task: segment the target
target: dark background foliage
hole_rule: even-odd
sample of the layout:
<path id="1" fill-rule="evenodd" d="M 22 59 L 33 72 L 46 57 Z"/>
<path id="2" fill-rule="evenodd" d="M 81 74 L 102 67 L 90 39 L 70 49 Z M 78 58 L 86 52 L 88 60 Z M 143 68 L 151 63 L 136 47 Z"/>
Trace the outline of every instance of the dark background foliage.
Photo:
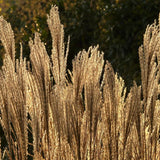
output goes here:
<path id="1" fill-rule="evenodd" d="M 87 50 L 89 46 L 99 44 L 101 51 L 105 52 L 104 57 L 112 63 L 114 69 L 122 76 L 125 81 L 127 86 L 131 86 L 134 79 L 140 85 L 140 72 L 138 56 L 138 48 L 142 43 L 143 37 L 147 24 L 153 23 L 154 19 L 158 19 L 160 8 L 160 0 L 111 0 L 105 1 L 107 0 L 33 0 L 1 0 L 0 6 L 1 8 L 1 14 L 3 14 L 7 21 L 10 22 L 15 33 L 17 55 L 17 59 L 19 55 L 19 43 L 22 42 L 23 46 L 24 56 L 29 59 L 29 51 L 28 42 L 30 37 L 33 38 L 35 30 L 36 31 L 40 32 L 42 40 L 46 43 L 48 54 L 51 54 L 51 39 L 46 20 L 46 15 L 49 11 L 52 4 L 56 4 L 59 8 L 62 23 L 64 24 L 65 32 L 65 41 L 67 41 L 69 34 L 71 38 L 69 58 L 68 61 L 68 66 L 71 70 L 71 61 L 80 50 L 85 49 Z M 2 63 L 2 56 L 4 52 L 1 48 L 1 65 Z"/>

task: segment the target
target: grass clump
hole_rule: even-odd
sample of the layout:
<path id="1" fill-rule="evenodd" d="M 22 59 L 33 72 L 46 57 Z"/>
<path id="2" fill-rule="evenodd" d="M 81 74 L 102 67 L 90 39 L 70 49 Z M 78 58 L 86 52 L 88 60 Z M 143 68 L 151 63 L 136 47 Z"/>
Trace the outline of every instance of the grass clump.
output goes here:
<path id="1" fill-rule="evenodd" d="M 64 40 L 64 30 L 59 18 L 58 8 L 55 5 L 50 11 L 47 22 L 52 36 L 52 54 L 49 58 L 44 43 L 41 41 L 39 33 L 35 33 L 35 39 L 29 41 L 30 51 L 30 63 L 23 56 L 23 49 L 22 45 L 20 59 L 15 59 L 15 48 L 14 35 L 12 30 L 10 24 L 0 17 L 0 38 L 4 46 L 5 52 L 4 64 L 0 72 L 0 105 L 1 117 L 0 121 L 7 141 L 7 147 L 1 151 L 1 159 L 6 159 L 24 160 L 28 159 L 43 160 L 41 159 L 50 160 L 54 159 L 99 160 L 105 159 L 112 160 L 121 160 L 125 159 L 130 160 L 141 160 L 156 160 L 160 158 L 159 131 L 160 117 L 159 119 L 160 109 L 160 102 L 159 98 L 160 90 L 160 73 L 159 69 L 160 63 L 160 26 L 155 23 L 147 27 L 144 37 L 144 43 L 139 49 L 139 55 L 141 70 L 141 75 L 142 85 L 138 87 L 135 81 L 128 94 L 123 79 L 116 74 L 108 61 L 104 62 L 103 55 L 98 49 L 98 46 L 94 47 L 90 47 L 88 51 L 84 50 L 78 53 L 72 63 L 73 67 L 72 71 L 67 70 L 67 59 L 69 48 L 69 39 L 66 46 Z M 30 134 L 32 139 L 28 138 Z"/>

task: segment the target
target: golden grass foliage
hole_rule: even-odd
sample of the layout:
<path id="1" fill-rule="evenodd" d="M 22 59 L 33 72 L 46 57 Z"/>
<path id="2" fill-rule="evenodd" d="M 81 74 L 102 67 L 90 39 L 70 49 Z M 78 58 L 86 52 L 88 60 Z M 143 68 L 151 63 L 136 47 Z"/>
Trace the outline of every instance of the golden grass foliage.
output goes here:
<path id="1" fill-rule="evenodd" d="M 21 45 L 21 52 L 20 59 L 15 60 L 15 45 L 13 32 L 9 23 L 8 23 L 0 16 L 0 38 L 4 46 L 6 52 L 3 66 L 0 72 L 0 105 L 1 117 L 0 122 L 4 131 L 8 145 L 1 155 L 2 160 L 6 155 L 10 160 L 14 159 L 19 160 L 26 160 L 29 156 L 36 160 L 74 160 L 138 160 L 156 160 L 160 159 L 159 129 L 160 125 L 160 101 L 158 96 L 160 93 L 160 24 L 155 23 L 147 27 L 144 37 L 144 43 L 139 49 L 139 56 L 141 69 L 142 85 L 137 87 L 135 81 L 128 94 L 123 79 L 116 74 L 108 61 L 104 62 L 103 55 L 98 49 L 98 47 L 90 47 L 88 51 L 84 50 L 78 53 L 72 63 L 73 67 L 73 71 L 66 71 L 67 59 L 69 48 L 69 39 L 67 46 L 64 42 L 64 30 L 59 18 L 58 8 L 55 5 L 50 11 L 47 22 L 52 36 L 52 54 L 49 58 L 44 43 L 41 41 L 39 33 L 35 33 L 35 38 L 29 42 L 30 50 L 30 62 L 26 62 L 26 60 L 23 56 L 23 49 Z M 29 141 L 28 133 L 33 135 L 33 142 Z M 28 150 L 29 145 L 33 145 L 33 153 Z"/>

